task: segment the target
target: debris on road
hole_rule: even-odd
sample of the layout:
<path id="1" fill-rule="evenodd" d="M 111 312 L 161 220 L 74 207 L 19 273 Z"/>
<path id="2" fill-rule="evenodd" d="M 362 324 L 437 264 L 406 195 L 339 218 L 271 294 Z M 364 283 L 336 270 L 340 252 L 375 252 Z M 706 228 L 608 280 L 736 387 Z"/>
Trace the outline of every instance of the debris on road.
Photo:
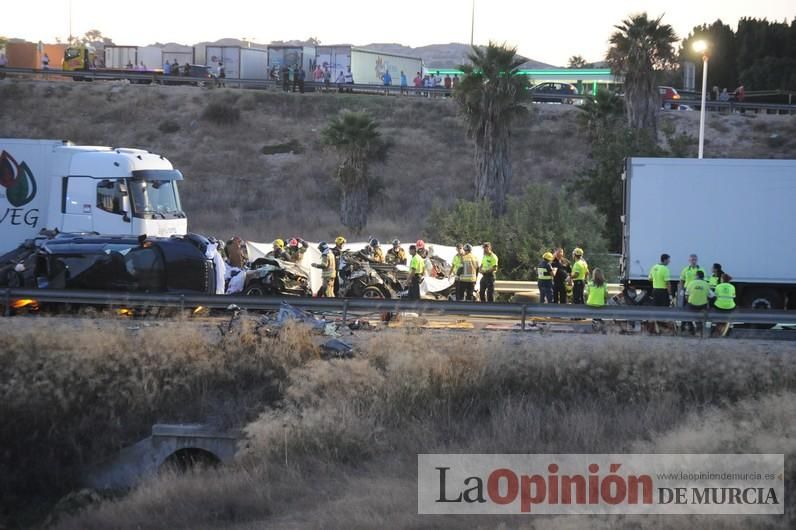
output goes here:
<path id="1" fill-rule="evenodd" d="M 322 356 L 324 359 L 335 358 L 353 358 L 353 346 L 338 339 L 331 339 L 321 345 Z"/>

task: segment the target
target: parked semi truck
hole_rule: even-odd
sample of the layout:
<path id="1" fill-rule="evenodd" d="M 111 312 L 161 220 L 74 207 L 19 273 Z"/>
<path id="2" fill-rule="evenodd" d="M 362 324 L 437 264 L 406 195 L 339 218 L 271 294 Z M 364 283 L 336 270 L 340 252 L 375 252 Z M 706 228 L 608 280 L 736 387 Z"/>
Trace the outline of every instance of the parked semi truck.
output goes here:
<path id="1" fill-rule="evenodd" d="M 739 306 L 749 308 L 796 309 L 796 247 L 793 243 L 793 235 L 796 231 L 796 160 L 629 158 L 624 176 L 624 196 L 622 276 L 631 286 L 649 289 L 648 273 L 663 252 L 670 255 L 672 280 L 677 280 L 691 253 L 696 254 L 709 277 L 712 264 L 719 263 L 732 278 Z"/>
<path id="2" fill-rule="evenodd" d="M 96 232 L 101 234 L 167 236 L 187 233 L 187 218 L 181 207 L 177 183 L 184 178 L 165 157 L 140 149 L 81 146 L 58 140 L 0 139 L 0 254 L 16 247 L 25 240 L 33 237 L 43 229 L 65 232 Z"/>

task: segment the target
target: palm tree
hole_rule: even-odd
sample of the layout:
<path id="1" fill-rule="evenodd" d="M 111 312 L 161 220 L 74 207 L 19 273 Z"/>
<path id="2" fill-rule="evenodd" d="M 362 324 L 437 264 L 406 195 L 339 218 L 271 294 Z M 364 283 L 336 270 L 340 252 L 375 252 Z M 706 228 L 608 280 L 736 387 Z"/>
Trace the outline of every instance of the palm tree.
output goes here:
<path id="1" fill-rule="evenodd" d="M 516 48 L 491 43 L 485 48 L 474 47 L 468 57 L 472 64 L 462 65 L 463 77 L 453 94 L 465 116 L 468 136 L 475 142 L 475 200 L 489 200 L 496 215 L 502 214 L 506 207 L 506 196 L 510 187 L 512 174 L 511 155 L 511 121 L 528 110 L 521 103 L 530 100 L 527 77 L 519 73 L 519 66 L 526 60 L 516 55 Z"/>
<path id="2" fill-rule="evenodd" d="M 387 146 L 377 129 L 379 124 L 366 112 L 343 111 L 337 116 L 333 117 L 321 132 L 322 141 L 336 149 L 340 157 L 337 174 L 341 188 L 340 219 L 343 225 L 358 233 L 366 226 L 369 206 L 369 161 L 385 159 Z"/>
<path id="3" fill-rule="evenodd" d="M 656 19 L 649 19 L 645 12 L 628 18 L 614 28 L 618 30 L 612 34 L 609 41 L 611 45 L 605 57 L 615 75 L 624 76 L 624 83 L 627 121 L 630 127 L 636 129 L 647 130 L 653 138 L 657 132 L 657 113 L 660 107 L 660 98 L 657 87 L 657 72 L 673 64 L 675 57 L 675 51 L 673 45 L 678 39 L 672 27 L 667 24 L 661 24 L 662 15 Z"/>
<path id="4" fill-rule="evenodd" d="M 600 89 L 593 98 L 587 98 L 579 108 L 581 112 L 577 117 L 580 123 L 586 130 L 591 140 L 596 141 L 607 131 L 614 128 L 621 119 L 624 112 L 624 103 L 622 99 L 613 93 L 604 89 Z"/>
<path id="5" fill-rule="evenodd" d="M 587 62 L 583 57 L 579 55 L 575 55 L 570 57 L 568 61 L 568 68 L 575 69 L 582 69 L 587 67 Z"/>

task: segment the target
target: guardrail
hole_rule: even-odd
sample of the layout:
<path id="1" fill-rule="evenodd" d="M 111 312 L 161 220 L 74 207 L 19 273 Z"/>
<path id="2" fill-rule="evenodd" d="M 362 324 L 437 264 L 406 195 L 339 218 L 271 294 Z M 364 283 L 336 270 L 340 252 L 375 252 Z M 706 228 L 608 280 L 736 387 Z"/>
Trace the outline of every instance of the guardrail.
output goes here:
<path id="1" fill-rule="evenodd" d="M 527 319 L 534 317 L 636 321 L 662 321 L 741 322 L 749 324 L 773 324 L 796 325 L 796 311 L 770 310 L 739 310 L 729 313 L 710 310 L 697 312 L 689 309 L 641 306 L 605 306 L 599 308 L 581 305 L 536 304 L 521 303 L 488 303 L 345 298 L 264 297 L 190 294 L 156 294 L 98 291 L 35 289 L 6 289 L 1 290 L 6 316 L 10 315 L 11 302 L 22 299 L 32 299 L 42 303 L 108 306 L 114 308 L 159 307 L 178 308 L 182 310 L 200 307 L 223 309 L 232 305 L 251 310 L 277 310 L 284 301 L 295 307 L 311 311 L 326 312 L 341 312 L 344 323 L 350 313 L 359 312 L 375 313 L 382 312 L 415 312 L 422 314 L 476 315 L 517 317 L 525 328 Z"/>
<path id="2" fill-rule="evenodd" d="M 781 112 L 796 113 L 796 104 L 757 103 L 753 102 L 721 101 L 714 101 L 708 100 L 705 105 L 707 111 L 727 112 L 731 113 L 735 111 L 750 111 L 755 112 L 764 111 L 768 112 L 773 111 L 777 113 Z M 663 104 L 678 105 L 686 105 L 697 111 L 701 106 L 701 99 L 666 99 Z"/>

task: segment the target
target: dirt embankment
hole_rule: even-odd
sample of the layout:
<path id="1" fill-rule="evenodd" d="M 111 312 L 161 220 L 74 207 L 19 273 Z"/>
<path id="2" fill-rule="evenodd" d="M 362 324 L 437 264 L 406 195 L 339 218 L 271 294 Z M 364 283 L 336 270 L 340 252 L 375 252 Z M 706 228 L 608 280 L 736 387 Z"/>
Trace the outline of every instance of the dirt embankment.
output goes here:
<path id="1" fill-rule="evenodd" d="M 285 94 L 273 91 L 94 83 L 17 81 L 9 79 L 0 82 L 0 136 L 68 139 L 83 144 L 141 147 L 167 156 L 186 176 L 181 192 L 192 230 L 227 238 L 233 231 L 247 239 L 262 240 L 279 235 L 300 235 L 309 239 L 330 239 L 344 231 L 337 217 L 338 196 L 334 182 L 336 155 L 321 145 L 319 133 L 330 117 L 342 109 L 367 110 L 380 122 L 383 135 L 393 144 L 387 163 L 372 168 L 378 191 L 367 231 L 383 239 L 413 239 L 422 231 L 428 210 L 435 201 L 448 205 L 458 198 L 471 198 L 473 166 L 471 148 L 453 100 L 440 98 L 363 96 L 343 94 Z M 560 183 L 577 174 L 588 162 L 588 144 L 575 118 L 579 111 L 574 106 L 534 105 L 532 114 L 516 127 L 513 137 L 514 175 L 512 190 L 520 194 L 528 183 L 542 181 Z M 791 116 L 746 115 L 709 115 L 705 151 L 708 157 L 796 158 L 796 123 Z M 698 112 L 668 112 L 662 116 L 662 126 L 697 137 Z"/>

